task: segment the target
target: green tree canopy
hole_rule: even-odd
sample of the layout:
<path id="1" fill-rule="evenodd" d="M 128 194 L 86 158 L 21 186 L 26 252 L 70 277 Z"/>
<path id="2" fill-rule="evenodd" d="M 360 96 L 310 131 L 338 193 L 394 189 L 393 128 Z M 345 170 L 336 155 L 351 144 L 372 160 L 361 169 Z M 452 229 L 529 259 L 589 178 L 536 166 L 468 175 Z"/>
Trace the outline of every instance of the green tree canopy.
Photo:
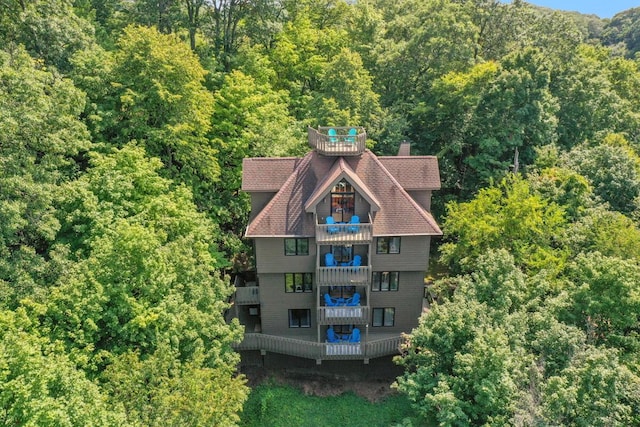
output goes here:
<path id="1" fill-rule="evenodd" d="M 490 249 L 507 249 L 514 257 L 517 264 L 535 270 L 546 267 L 552 267 L 563 258 L 562 251 L 553 244 L 554 237 L 566 224 L 562 208 L 554 203 L 550 203 L 534 192 L 527 181 L 515 174 L 504 179 L 498 184 L 481 190 L 473 200 L 463 203 L 451 203 L 447 205 L 447 214 L 443 224 L 445 240 L 440 249 L 443 261 L 449 264 L 453 271 L 467 271 L 473 268 L 479 256 Z"/>
<path id="2" fill-rule="evenodd" d="M 16 312 L 0 310 L 0 390 L 0 421 L 6 425 L 83 427 L 90 426 L 118 427 L 128 423 L 122 406 L 108 404 L 108 397 L 97 385 L 88 379 L 83 371 L 78 369 L 68 356 L 38 332 L 38 328 L 26 316 L 24 310 L 20 309 Z"/>
<path id="3" fill-rule="evenodd" d="M 43 60 L 46 65 L 56 67 L 59 71 L 66 72 L 70 70 L 70 58 L 75 52 L 91 48 L 94 42 L 94 35 L 93 28 L 89 22 L 74 13 L 73 2 L 69 0 L 30 0 L 28 1 L 3 1 L 0 5 L 0 45 L 11 46 L 23 45 L 34 58 Z"/>
<path id="4" fill-rule="evenodd" d="M 109 154 L 95 154 L 87 173 L 67 186 L 60 212 L 62 226 L 57 253 L 67 252 L 70 261 L 45 299 L 28 298 L 23 302 L 50 337 L 61 345 L 77 365 L 102 381 L 114 403 L 124 406 L 129 417 L 143 425 L 159 425 L 169 419 L 175 420 L 176 425 L 201 425 L 202 420 L 219 420 L 221 424 L 231 424 L 246 395 L 244 380 L 235 373 L 239 358 L 230 345 L 241 338 L 242 330 L 237 321 L 227 325 L 223 316 L 232 287 L 219 271 L 224 262 L 213 243 L 214 225 L 197 211 L 190 192 L 185 186 L 174 187 L 170 181 L 159 176 L 160 160 L 146 158 L 143 148 L 130 144 Z M 144 378 L 148 387 L 137 383 Z M 136 400 L 129 393 L 140 393 Z"/>
<path id="5" fill-rule="evenodd" d="M 143 145 L 149 154 L 161 158 L 166 171 L 165 175 L 191 186 L 197 195 L 200 186 L 211 186 L 219 177 L 217 153 L 206 136 L 210 128 L 210 122 L 213 109 L 213 96 L 203 85 L 206 73 L 195 56 L 184 43 L 174 36 L 161 34 L 152 28 L 130 26 L 126 28 L 110 61 L 106 65 L 113 64 L 106 74 L 97 73 L 97 78 L 108 80 L 100 83 L 108 88 L 107 93 L 97 93 L 98 99 L 92 99 L 98 106 L 98 113 L 95 117 L 98 140 L 121 146 L 134 139 Z M 89 58 L 81 58 L 80 63 L 90 65 L 93 61 Z M 80 82 L 93 83 L 85 77 Z"/>
<path id="6" fill-rule="evenodd" d="M 80 119 L 84 106 L 84 97 L 69 80 L 63 78 L 55 71 L 47 71 L 40 61 L 35 61 L 22 49 L 17 49 L 11 53 L 0 51 L 0 145 L 0 306 L 15 307 L 16 301 L 48 283 L 52 272 L 46 265 L 49 250 L 56 238 L 60 225 L 56 215 L 56 199 L 59 195 L 61 185 L 74 177 L 78 172 L 77 161 L 89 147 L 89 134 Z"/>
<path id="7" fill-rule="evenodd" d="M 638 198 L 640 194 L 639 161 L 638 155 L 627 146 L 616 143 L 605 143 L 613 139 L 607 139 L 601 144 L 591 146 L 584 144 L 576 147 L 562 157 L 562 161 L 566 166 L 576 171 L 589 180 L 595 194 L 603 202 L 608 203 L 611 209 L 629 215 L 638 209 Z"/>

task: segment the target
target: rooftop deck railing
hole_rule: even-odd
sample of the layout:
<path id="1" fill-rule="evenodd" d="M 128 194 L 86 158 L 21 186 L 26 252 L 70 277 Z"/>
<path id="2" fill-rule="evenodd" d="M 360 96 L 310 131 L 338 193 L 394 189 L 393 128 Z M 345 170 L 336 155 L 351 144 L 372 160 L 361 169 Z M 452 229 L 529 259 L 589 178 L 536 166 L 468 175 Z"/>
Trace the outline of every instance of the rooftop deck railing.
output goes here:
<path id="1" fill-rule="evenodd" d="M 311 147 L 316 149 L 320 154 L 331 156 L 353 156 L 362 154 L 366 147 L 366 133 L 363 127 L 319 127 L 316 129 L 310 127 L 308 130 L 309 143 Z"/>
<path id="2" fill-rule="evenodd" d="M 398 354 L 403 337 L 397 336 L 357 343 L 339 343 L 335 344 L 314 342 L 291 338 L 257 333 L 246 333 L 242 342 L 233 346 L 237 350 L 260 350 L 311 359 L 322 360 L 341 360 L 366 359 Z"/>

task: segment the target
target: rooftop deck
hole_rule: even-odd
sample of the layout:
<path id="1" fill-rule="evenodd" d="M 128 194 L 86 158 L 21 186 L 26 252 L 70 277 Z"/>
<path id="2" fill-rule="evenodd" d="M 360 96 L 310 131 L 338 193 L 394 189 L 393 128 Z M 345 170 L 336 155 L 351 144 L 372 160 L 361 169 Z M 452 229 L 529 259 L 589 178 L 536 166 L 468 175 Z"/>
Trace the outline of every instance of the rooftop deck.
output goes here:
<path id="1" fill-rule="evenodd" d="M 316 129 L 309 127 L 308 132 L 309 144 L 321 154 L 329 156 L 356 156 L 362 154 L 366 147 L 366 133 L 363 127 L 319 127 Z"/>

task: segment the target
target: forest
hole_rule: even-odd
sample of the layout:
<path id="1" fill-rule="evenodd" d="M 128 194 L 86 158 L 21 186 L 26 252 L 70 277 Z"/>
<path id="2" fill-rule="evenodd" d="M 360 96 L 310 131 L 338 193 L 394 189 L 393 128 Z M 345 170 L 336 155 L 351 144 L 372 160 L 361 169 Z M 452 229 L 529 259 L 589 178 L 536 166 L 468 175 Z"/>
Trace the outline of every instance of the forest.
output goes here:
<path id="1" fill-rule="evenodd" d="M 417 415 L 442 426 L 627 426 L 640 423 L 640 7 L 607 19 L 534 7 L 523 1 L 463 0 L 0 0 L 0 425 L 15 426 L 237 426 L 250 389 L 236 368 L 240 358 L 231 346 L 242 338 L 242 325 L 223 320 L 233 288 L 228 276 L 252 267 L 251 249 L 242 237 L 251 205 L 240 189 L 243 157 L 302 155 L 308 151 L 306 127 L 360 125 L 368 131 L 368 148 L 379 155 L 395 155 L 401 141 L 410 141 L 413 155 L 438 155 L 443 189 L 434 195 L 434 213 L 445 234 L 433 247 L 431 292 L 437 301 L 408 338 L 396 361 L 405 371 L 393 386 L 409 398 Z"/>

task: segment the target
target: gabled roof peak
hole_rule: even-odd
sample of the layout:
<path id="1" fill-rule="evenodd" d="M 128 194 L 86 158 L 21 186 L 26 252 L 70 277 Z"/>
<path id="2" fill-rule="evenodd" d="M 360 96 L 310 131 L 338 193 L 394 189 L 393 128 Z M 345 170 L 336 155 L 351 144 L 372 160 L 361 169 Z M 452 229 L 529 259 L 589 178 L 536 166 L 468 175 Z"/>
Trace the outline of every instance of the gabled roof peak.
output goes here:
<path id="1" fill-rule="evenodd" d="M 324 196 L 339 182 L 343 179 L 349 181 L 356 190 L 371 206 L 371 211 L 378 211 L 380 208 L 380 203 L 375 196 L 363 181 L 358 176 L 345 160 L 342 156 L 334 164 L 332 168 L 327 172 L 326 176 L 319 181 L 318 185 L 305 204 L 305 212 L 315 212 L 315 207 Z"/>

